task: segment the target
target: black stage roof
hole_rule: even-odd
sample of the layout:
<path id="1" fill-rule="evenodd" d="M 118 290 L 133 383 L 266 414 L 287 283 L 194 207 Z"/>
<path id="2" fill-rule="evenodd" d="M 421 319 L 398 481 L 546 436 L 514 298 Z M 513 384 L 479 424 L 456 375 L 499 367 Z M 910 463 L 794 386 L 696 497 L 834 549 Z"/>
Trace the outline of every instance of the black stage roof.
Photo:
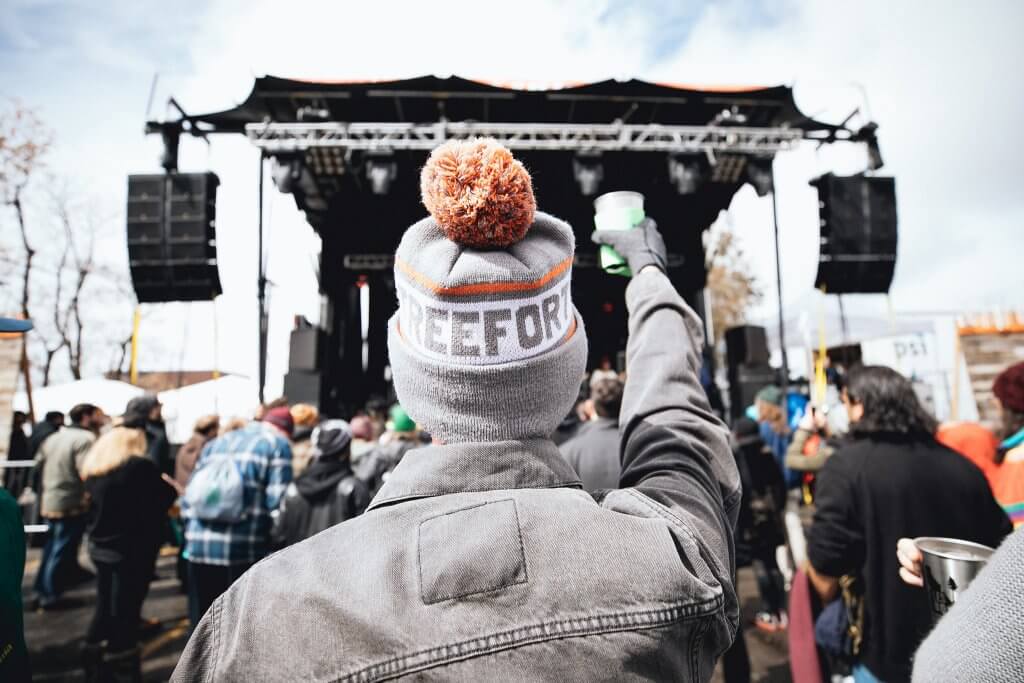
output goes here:
<path id="1" fill-rule="evenodd" d="M 332 121 L 416 122 L 435 121 L 440 114 L 453 121 L 464 120 L 545 123 L 608 123 L 624 118 L 631 123 L 657 123 L 667 125 L 707 125 L 734 107 L 745 117 L 741 125 L 800 128 L 810 136 L 828 135 L 840 127 L 810 119 L 797 109 L 791 88 L 784 86 L 761 88 L 694 88 L 634 80 L 624 81 L 609 80 L 554 89 L 517 89 L 454 76 L 445 78 L 430 76 L 394 81 L 311 82 L 268 76 L 257 78 L 247 100 L 228 110 L 188 117 L 192 122 L 224 132 L 243 132 L 246 124 L 268 121 L 291 122 L 306 120 L 313 109 L 327 110 L 325 118 Z M 724 121 L 731 125 L 740 125 L 739 121 Z"/>

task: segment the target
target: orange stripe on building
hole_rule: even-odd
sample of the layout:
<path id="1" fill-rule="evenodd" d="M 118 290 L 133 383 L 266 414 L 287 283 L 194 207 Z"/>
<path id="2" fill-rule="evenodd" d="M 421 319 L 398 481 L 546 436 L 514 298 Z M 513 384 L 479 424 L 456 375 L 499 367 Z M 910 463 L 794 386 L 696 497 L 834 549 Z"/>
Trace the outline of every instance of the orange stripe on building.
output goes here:
<path id="1" fill-rule="evenodd" d="M 473 295 L 524 292 L 541 288 L 567 271 L 573 263 L 573 257 L 570 256 L 541 277 L 533 281 L 519 282 L 514 281 L 470 284 L 451 287 L 444 287 L 414 269 L 400 258 L 395 257 L 395 265 L 408 277 L 421 286 L 440 296 L 469 296 Z"/>

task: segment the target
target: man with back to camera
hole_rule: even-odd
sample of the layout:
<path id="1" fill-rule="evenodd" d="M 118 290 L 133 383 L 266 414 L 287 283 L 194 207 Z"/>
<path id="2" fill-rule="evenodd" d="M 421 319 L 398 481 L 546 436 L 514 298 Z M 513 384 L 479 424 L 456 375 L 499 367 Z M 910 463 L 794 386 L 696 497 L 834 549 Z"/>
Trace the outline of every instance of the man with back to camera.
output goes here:
<path id="1" fill-rule="evenodd" d="M 623 392 L 623 383 L 613 371 L 595 371 L 590 381 L 589 420 L 582 424 L 577 434 L 559 447 L 566 460 L 579 475 L 585 490 L 590 492 L 618 488 L 620 472 L 618 421 Z"/>
<path id="2" fill-rule="evenodd" d="M 622 489 L 591 497 L 549 438 L 577 396 L 587 356 L 586 332 L 571 299 L 570 280 L 575 238 L 568 224 L 536 210 L 529 174 L 507 149 L 488 139 L 447 143 L 434 151 L 421 174 L 422 195 L 430 215 L 405 231 L 394 264 L 400 309 L 389 323 L 389 350 L 397 396 L 412 418 L 435 437 L 435 444 L 408 453 L 375 497 L 366 513 L 259 562 L 213 605 L 193 634 L 171 678 L 176 681 L 253 680 L 375 680 L 418 677 L 434 680 L 707 680 L 738 627 L 732 535 L 740 493 L 726 428 L 711 412 L 699 381 L 701 327 L 665 274 L 665 245 L 651 220 L 633 230 L 595 235 L 625 257 L 634 275 L 625 295 L 629 310 L 628 375 L 621 414 Z"/>
<path id="3" fill-rule="evenodd" d="M 88 504 L 85 488 L 79 473 L 80 464 L 94 441 L 104 418 L 101 410 L 92 404 L 78 404 L 69 411 L 71 426 L 55 433 L 41 443 L 35 458 L 42 475 L 41 514 L 50 526 L 49 537 L 43 551 L 35 585 L 39 606 L 44 609 L 54 607 L 65 590 L 89 574 L 78 563 L 78 552 L 86 527 Z"/>

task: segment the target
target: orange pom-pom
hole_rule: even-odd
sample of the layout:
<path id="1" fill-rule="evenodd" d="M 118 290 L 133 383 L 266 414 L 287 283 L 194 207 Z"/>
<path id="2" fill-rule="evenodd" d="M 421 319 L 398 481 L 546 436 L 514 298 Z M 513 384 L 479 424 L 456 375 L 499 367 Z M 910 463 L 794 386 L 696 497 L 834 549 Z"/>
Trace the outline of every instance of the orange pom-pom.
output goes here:
<path id="1" fill-rule="evenodd" d="M 523 165 L 515 159 L 509 150 L 492 139 L 477 139 L 468 141 L 450 141 L 436 148 L 430 156 L 421 173 L 421 192 L 424 205 L 450 240 L 465 246 L 481 249 L 504 248 L 521 240 L 532 224 L 536 207 L 530 176 Z"/>

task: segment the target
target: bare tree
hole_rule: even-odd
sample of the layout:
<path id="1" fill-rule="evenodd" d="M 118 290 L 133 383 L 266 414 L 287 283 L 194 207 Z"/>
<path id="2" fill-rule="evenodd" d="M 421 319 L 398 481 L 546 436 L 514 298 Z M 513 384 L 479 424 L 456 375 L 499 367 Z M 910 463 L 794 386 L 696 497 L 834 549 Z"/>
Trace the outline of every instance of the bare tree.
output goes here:
<path id="1" fill-rule="evenodd" d="M 22 276 L 21 313 L 26 318 L 30 316 L 30 280 L 36 251 L 30 243 L 25 215 L 24 194 L 30 182 L 42 169 L 45 156 L 50 147 L 52 135 L 34 112 L 15 102 L 10 111 L 0 112 L 0 198 L 5 206 L 13 208 L 25 254 Z"/>
<path id="2" fill-rule="evenodd" d="M 75 193 L 55 179 L 46 177 L 49 193 L 30 188 L 30 182 L 43 174 L 45 153 L 50 149 L 51 135 L 35 114 L 17 104 L 8 111 L 0 111 L 0 199 L 13 210 L 24 258 L 17 266 L 21 287 L 19 306 L 22 314 L 37 323 L 28 339 L 29 355 L 45 387 L 53 379 L 58 359 L 67 359 L 66 373 L 79 380 L 86 370 L 86 357 L 100 356 L 101 347 L 119 343 L 124 336 L 122 331 L 111 330 L 110 315 L 104 309 L 116 301 L 123 305 L 133 300 L 130 289 L 123 285 L 127 278 L 124 269 L 110 263 L 101 263 L 97 253 L 97 242 L 105 221 L 96 220 L 88 208 L 75 201 Z M 33 196 L 31 221 L 26 210 L 28 193 Z M 121 328 L 131 324 L 125 314 Z M 85 309 L 101 307 L 92 315 Z M 96 328 L 96 333 L 86 334 L 86 328 Z"/>
<path id="3" fill-rule="evenodd" d="M 757 281 L 750 272 L 750 268 L 735 235 L 727 224 L 719 222 L 711 232 L 709 247 L 706 252 L 707 288 L 710 294 L 715 339 L 720 339 L 725 330 L 747 322 L 747 314 L 750 308 L 761 301 L 763 293 Z"/>

